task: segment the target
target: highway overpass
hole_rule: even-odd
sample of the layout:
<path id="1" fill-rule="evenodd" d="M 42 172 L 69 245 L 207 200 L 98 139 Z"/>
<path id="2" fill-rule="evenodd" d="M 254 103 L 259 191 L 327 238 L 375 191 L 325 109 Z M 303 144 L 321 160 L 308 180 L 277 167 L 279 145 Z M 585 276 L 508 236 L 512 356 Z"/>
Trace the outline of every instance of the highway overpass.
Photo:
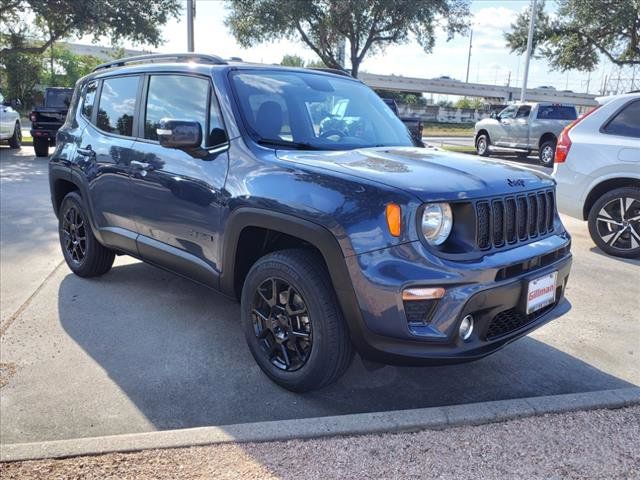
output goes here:
<path id="1" fill-rule="evenodd" d="M 361 72 L 358 78 L 372 88 L 397 91 L 420 93 L 430 93 L 478 97 L 496 100 L 501 103 L 520 99 L 520 88 L 473 83 L 467 83 L 455 80 L 441 79 L 429 79 L 389 75 L 382 75 Z M 526 90 L 526 101 L 531 101 L 567 103 L 585 107 L 595 106 L 597 103 L 595 99 L 597 95 L 582 93 L 564 92 L 556 90 L 535 88 Z"/>

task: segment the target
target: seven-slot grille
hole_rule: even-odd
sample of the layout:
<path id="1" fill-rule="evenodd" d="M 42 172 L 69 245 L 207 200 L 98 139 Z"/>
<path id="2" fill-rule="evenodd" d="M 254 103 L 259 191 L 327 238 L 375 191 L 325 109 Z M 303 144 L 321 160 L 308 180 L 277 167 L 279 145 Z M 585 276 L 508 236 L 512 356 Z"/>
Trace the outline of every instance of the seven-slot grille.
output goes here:
<path id="1" fill-rule="evenodd" d="M 482 249 L 497 248 L 543 235 L 552 231 L 554 222 L 555 208 L 554 193 L 552 189 L 511 196 L 478 201 L 476 205 L 476 240 L 478 248 Z"/>

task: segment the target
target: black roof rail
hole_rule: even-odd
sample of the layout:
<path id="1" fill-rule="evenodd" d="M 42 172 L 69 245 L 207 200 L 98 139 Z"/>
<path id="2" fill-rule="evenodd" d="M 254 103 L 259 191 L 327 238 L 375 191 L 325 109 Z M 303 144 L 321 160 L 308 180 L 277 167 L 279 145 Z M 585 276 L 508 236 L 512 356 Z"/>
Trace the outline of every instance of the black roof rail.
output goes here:
<path id="1" fill-rule="evenodd" d="M 345 70 L 332 68 L 324 67 L 311 67 L 310 70 L 320 71 L 334 74 L 343 76 L 352 77 L 351 73 Z"/>
<path id="2" fill-rule="evenodd" d="M 94 68 L 94 72 L 99 70 L 122 66 L 134 63 L 153 63 L 157 61 L 165 61 L 174 60 L 178 62 L 185 61 L 195 61 L 199 63 L 204 63 L 208 64 L 221 65 L 227 64 L 227 62 L 221 58 L 214 55 L 202 54 L 190 52 L 191 53 L 157 54 L 152 54 L 128 57 L 101 64 Z"/>

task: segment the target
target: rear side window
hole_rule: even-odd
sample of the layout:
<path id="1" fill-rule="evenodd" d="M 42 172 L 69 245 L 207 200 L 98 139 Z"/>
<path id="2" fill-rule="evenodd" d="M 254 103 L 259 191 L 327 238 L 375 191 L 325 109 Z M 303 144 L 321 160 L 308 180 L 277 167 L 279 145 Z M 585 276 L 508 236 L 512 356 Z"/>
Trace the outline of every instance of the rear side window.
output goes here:
<path id="1" fill-rule="evenodd" d="M 537 118 L 543 120 L 575 120 L 577 117 L 577 113 L 575 107 L 571 106 L 553 105 L 548 105 L 546 106 L 539 106 L 538 111 Z"/>
<path id="2" fill-rule="evenodd" d="M 640 100 L 636 100 L 627 105 L 609 121 L 603 129 L 603 132 L 608 134 L 640 138 Z"/>
<path id="3" fill-rule="evenodd" d="M 202 128 L 203 138 L 207 139 L 207 116 L 209 97 L 209 81 L 203 78 L 181 75 L 157 75 L 150 77 L 146 105 L 144 138 L 154 140 L 158 139 L 156 131 L 162 119 L 185 120 L 198 122 Z"/>
<path id="4" fill-rule="evenodd" d="M 93 108 L 95 101 L 97 90 L 97 82 L 93 81 L 88 83 L 84 91 L 81 110 L 83 115 L 88 119 L 91 120 L 92 116 Z"/>
<path id="5" fill-rule="evenodd" d="M 132 136 L 134 113 L 139 77 L 135 76 L 130 76 L 126 77 L 118 77 L 105 79 L 102 86 L 97 117 L 97 127 L 106 132 L 126 136 Z"/>

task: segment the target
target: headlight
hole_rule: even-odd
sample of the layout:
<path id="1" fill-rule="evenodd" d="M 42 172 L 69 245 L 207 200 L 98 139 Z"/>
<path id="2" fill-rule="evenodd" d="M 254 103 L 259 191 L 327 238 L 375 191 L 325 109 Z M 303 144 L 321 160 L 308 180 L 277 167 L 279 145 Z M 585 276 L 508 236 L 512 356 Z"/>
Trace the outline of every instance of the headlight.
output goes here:
<path id="1" fill-rule="evenodd" d="M 448 237 L 452 228 L 453 220 L 452 211 L 448 203 L 431 203 L 425 205 L 422 216 L 421 227 L 423 235 L 428 242 L 433 245 L 441 245 Z"/>

